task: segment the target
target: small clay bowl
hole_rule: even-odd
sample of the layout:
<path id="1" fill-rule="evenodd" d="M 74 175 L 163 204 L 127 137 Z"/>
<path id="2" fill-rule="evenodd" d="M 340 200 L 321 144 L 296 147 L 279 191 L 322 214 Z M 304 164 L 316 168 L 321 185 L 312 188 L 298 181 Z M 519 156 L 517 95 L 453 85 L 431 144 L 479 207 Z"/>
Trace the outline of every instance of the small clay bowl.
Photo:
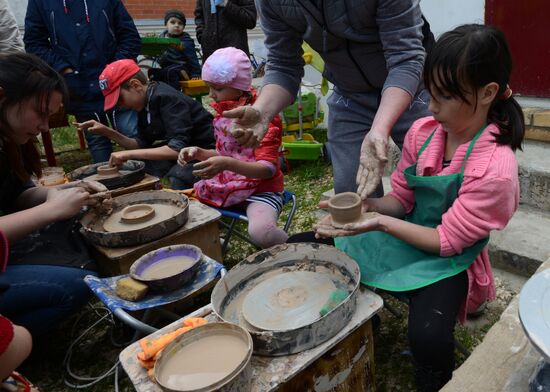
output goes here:
<path id="1" fill-rule="evenodd" d="M 136 204 L 125 207 L 122 211 L 120 221 L 127 224 L 131 224 L 142 223 L 147 221 L 151 219 L 155 216 L 155 210 L 153 206 L 148 204 Z"/>
<path id="2" fill-rule="evenodd" d="M 113 176 L 118 174 L 119 170 L 117 166 L 103 165 L 98 167 L 97 168 L 97 174 L 101 176 Z"/>
<path id="3" fill-rule="evenodd" d="M 334 226 L 342 226 L 348 223 L 354 222 L 360 218 L 362 205 L 360 196 L 352 192 L 346 192 L 337 194 L 329 199 L 328 204 L 328 210 L 331 215 Z"/>
<path id="4" fill-rule="evenodd" d="M 134 279 L 144 283 L 153 291 L 158 292 L 169 292 L 180 288 L 193 279 L 200 266 L 203 254 L 200 248 L 193 245 L 185 244 L 163 247 L 150 252 L 137 259 L 131 266 L 129 272 L 130 276 Z M 158 278 L 146 278 L 143 275 L 147 269 L 153 266 L 157 266 L 164 261 L 175 257 L 183 257 L 191 259 L 190 263 L 180 270 L 175 271 L 169 276 Z"/>

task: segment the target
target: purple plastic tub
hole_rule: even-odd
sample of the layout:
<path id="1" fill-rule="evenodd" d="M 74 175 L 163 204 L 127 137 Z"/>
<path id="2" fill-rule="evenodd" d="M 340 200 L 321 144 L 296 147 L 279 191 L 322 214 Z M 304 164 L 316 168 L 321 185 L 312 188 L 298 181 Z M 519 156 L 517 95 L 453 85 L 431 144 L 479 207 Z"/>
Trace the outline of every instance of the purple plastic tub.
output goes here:
<path id="1" fill-rule="evenodd" d="M 185 244 L 175 245 L 160 248 L 154 251 L 149 252 L 138 259 L 131 265 L 129 273 L 132 278 L 146 284 L 150 290 L 157 292 L 169 292 L 181 288 L 193 278 L 199 268 L 200 262 L 203 256 L 201 249 L 196 246 Z M 164 267 L 161 263 L 171 263 L 168 275 L 164 274 L 163 277 L 155 277 L 147 276 L 149 272 Z M 180 266 L 174 264 L 174 258 L 179 257 L 188 258 L 187 262 L 182 262 Z"/>

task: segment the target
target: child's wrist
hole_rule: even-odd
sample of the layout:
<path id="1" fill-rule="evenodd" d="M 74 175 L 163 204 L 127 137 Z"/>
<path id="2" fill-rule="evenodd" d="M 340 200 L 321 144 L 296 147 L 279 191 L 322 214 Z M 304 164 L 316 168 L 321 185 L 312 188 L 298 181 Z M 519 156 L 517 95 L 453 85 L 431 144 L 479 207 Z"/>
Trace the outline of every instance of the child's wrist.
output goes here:
<path id="1" fill-rule="evenodd" d="M 233 166 L 234 158 L 233 158 L 226 156 L 224 157 L 223 158 L 223 170 L 231 171 L 235 171 Z"/>

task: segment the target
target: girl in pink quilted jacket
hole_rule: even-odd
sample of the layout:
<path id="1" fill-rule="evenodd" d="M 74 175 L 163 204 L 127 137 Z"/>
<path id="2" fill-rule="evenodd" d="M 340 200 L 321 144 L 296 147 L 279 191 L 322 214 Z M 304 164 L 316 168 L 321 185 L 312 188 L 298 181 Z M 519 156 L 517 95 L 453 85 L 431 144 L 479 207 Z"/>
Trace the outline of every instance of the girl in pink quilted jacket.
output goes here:
<path id="1" fill-rule="evenodd" d="M 487 248 L 490 231 L 503 229 L 512 217 L 519 204 L 518 166 L 514 153 L 521 145 L 524 135 L 523 114 L 508 85 L 512 67 L 511 55 L 504 34 L 494 27 L 481 25 L 463 25 L 442 35 L 426 58 L 424 73 L 425 84 L 431 95 L 429 109 L 434 115 L 417 120 L 407 132 L 400 161 L 391 178 L 393 191 L 381 198 L 365 200 L 364 209 L 370 213 L 359 221 L 340 228 L 333 227 L 328 217 L 315 227 L 318 237 L 335 236 L 336 246 L 354 258 L 360 266 L 362 283 L 405 296 L 409 303 L 408 336 L 416 368 L 417 390 L 422 391 L 437 391 L 451 378 L 454 367 L 454 346 L 453 331 L 457 319 L 461 321 L 486 300 L 495 299 L 495 288 Z"/>
<path id="2" fill-rule="evenodd" d="M 257 148 L 240 146 L 230 132 L 232 120 L 222 116 L 223 112 L 240 106 L 251 105 L 257 96 L 251 85 L 251 76 L 252 70 L 249 58 L 242 50 L 229 47 L 216 50 L 205 62 L 202 69 L 202 78 L 210 87 L 210 97 L 214 100 L 211 104 L 216 113 L 213 123 L 216 142 L 216 150 L 208 150 L 197 147 L 188 147 L 181 150 L 177 162 L 182 165 L 194 160 L 202 161 L 194 165 L 194 174 L 203 178 L 193 186 L 197 197 L 202 202 L 216 207 L 233 208 L 246 211 L 249 235 L 253 242 L 264 248 L 285 242 L 287 238 L 286 232 L 277 227 L 277 220 L 282 208 L 284 184 L 279 162 L 279 150 L 282 134 L 280 118 L 276 117 L 269 125 L 267 134 Z"/>

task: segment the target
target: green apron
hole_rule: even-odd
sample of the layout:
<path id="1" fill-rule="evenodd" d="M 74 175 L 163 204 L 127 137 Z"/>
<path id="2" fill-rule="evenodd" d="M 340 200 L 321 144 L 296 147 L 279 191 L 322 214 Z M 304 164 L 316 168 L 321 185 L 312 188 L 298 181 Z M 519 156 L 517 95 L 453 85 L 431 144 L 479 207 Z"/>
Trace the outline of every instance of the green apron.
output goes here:
<path id="1" fill-rule="evenodd" d="M 489 241 L 489 237 L 480 240 L 470 247 L 463 249 L 462 253 L 448 257 L 444 257 L 421 250 L 384 232 L 374 231 L 352 236 L 335 238 L 336 247 L 351 256 L 360 266 L 362 284 L 390 291 L 407 291 L 423 287 L 466 270 L 472 263 Z M 443 214 L 447 211 L 456 198 L 463 180 L 463 175 L 466 162 L 476 141 L 486 127 L 478 132 L 470 143 L 459 173 L 439 176 L 416 176 L 416 163 L 405 169 L 404 173 L 408 186 L 414 190 L 415 205 L 412 211 L 404 217 L 405 221 L 428 227 L 434 228 L 441 223 Z M 418 158 L 430 142 L 435 132 L 435 129 L 418 152 Z"/>

